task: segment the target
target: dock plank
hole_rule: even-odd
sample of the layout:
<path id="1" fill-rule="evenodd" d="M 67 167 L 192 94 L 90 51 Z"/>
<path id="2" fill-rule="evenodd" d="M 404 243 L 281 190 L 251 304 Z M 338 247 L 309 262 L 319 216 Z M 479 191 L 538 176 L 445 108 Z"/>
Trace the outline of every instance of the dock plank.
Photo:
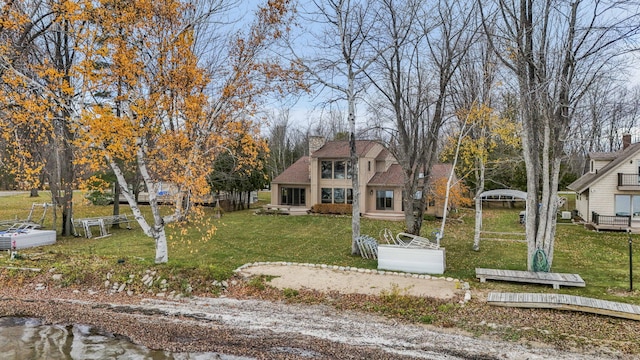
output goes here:
<path id="1" fill-rule="evenodd" d="M 536 272 L 513 270 L 494 269 L 480 268 L 476 268 L 476 277 L 480 279 L 480 282 L 486 282 L 486 280 L 498 280 L 516 282 L 520 282 L 552 285 L 554 289 L 559 289 L 560 286 L 566 286 L 585 287 L 586 285 L 584 281 L 579 274 L 558 273 Z"/>
<path id="2" fill-rule="evenodd" d="M 490 292 L 486 300 L 490 305 L 510 307 L 533 308 L 542 308 L 577 311 L 597 314 L 628 319 L 635 320 L 640 320 L 640 306 L 630 304 L 597 299 L 571 295 L 563 294 L 527 293 L 512 293 Z"/>

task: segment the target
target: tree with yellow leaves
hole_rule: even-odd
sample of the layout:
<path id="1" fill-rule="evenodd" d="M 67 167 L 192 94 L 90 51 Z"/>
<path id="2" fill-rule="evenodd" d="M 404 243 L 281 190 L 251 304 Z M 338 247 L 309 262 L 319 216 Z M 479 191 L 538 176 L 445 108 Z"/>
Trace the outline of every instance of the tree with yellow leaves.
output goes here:
<path id="1" fill-rule="evenodd" d="M 519 126 L 510 119 L 498 116 L 494 109 L 482 103 L 472 102 L 469 108 L 459 110 L 456 115 L 461 121 L 461 128 L 447 142 L 441 156 L 445 159 L 456 157 L 459 162 L 459 166 L 465 174 L 474 173 L 475 183 L 475 195 L 483 193 L 485 185 L 485 174 L 489 160 L 495 152 L 501 144 L 515 149 L 519 148 Z M 476 231 L 473 248 L 479 250 L 479 231 Z M 476 212 L 476 226 L 481 226 L 482 221 L 480 212 Z M 481 201 L 479 197 L 475 197 L 477 202 Z"/>
<path id="2" fill-rule="evenodd" d="M 150 0 L 104 1 L 96 3 L 91 12 L 96 37 L 83 50 L 85 57 L 78 67 L 83 79 L 84 92 L 91 95 L 92 102 L 84 107 L 78 142 L 84 153 L 85 165 L 92 170 L 99 170 L 105 160 L 116 176 L 120 188 L 143 231 L 156 242 L 156 264 L 169 261 L 165 224 L 186 220 L 192 209 L 192 200 L 210 193 L 207 178 L 212 159 L 232 145 L 228 142 L 241 138 L 245 147 L 243 163 L 250 164 L 257 160 L 259 151 L 245 151 L 261 141 L 252 134 L 257 125 L 251 121 L 259 104 L 260 97 L 271 91 L 284 91 L 287 86 L 297 87 L 300 72 L 263 57 L 264 50 L 280 36 L 292 10 L 288 0 L 271 0 L 257 11 L 256 21 L 246 34 L 240 33 L 231 38 L 225 60 L 208 66 L 197 56 L 199 27 L 220 8 L 221 2 L 215 2 L 207 11 L 176 0 L 160 2 Z M 123 164 L 134 164 L 148 190 L 153 219 L 146 221 L 130 188 L 138 185 L 129 183 L 124 174 Z M 161 181 L 174 184 L 173 213 L 164 216 L 160 213 L 158 193 Z"/>
<path id="3" fill-rule="evenodd" d="M 17 2 L 9 1 L 1 5 L 0 35 L 4 41 L 0 48 L 0 102 L 3 106 L 0 110 L 0 134 L 6 146 L 6 159 L 21 188 L 38 188 L 44 180 L 51 188 L 53 202 L 62 207 L 62 234 L 72 235 L 72 199 L 75 182 L 74 149 L 72 144 L 77 123 L 79 94 L 75 91 L 76 79 L 73 68 L 78 54 L 77 47 L 85 38 L 86 2 L 57 0 L 48 2 L 31 1 Z"/>

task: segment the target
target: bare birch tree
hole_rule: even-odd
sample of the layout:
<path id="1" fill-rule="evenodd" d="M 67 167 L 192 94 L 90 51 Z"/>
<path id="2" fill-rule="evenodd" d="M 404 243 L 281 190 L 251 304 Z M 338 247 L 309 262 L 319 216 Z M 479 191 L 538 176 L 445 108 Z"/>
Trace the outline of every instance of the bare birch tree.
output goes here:
<path id="1" fill-rule="evenodd" d="M 526 236 L 528 244 L 528 269 L 548 271 L 552 263 L 556 228 L 557 194 L 561 160 L 564 154 L 564 145 L 576 106 L 594 81 L 595 77 L 607 69 L 613 59 L 623 51 L 619 45 L 626 41 L 633 41 L 637 35 L 640 22 L 637 2 L 627 1 L 588 1 L 522 0 L 510 2 L 499 0 L 491 3 L 478 0 L 486 25 L 496 19 L 496 31 L 491 43 L 501 61 L 515 75 L 519 97 L 519 117 L 523 125 L 523 150 L 527 174 L 527 201 Z M 534 254 L 541 262 L 534 261 Z"/>
<path id="2" fill-rule="evenodd" d="M 311 31 L 312 41 L 306 44 L 297 44 L 313 52 L 308 54 L 297 53 L 296 57 L 306 68 L 311 80 L 337 94 L 338 98 L 331 101 L 346 100 L 348 113 L 351 173 L 353 193 L 352 214 L 352 254 L 359 254 L 359 249 L 356 242 L 360 234 L 360 199 L 358 159 L 356 149 L 356 106 L 359 95 L 365 87 L 364 72 L 371 64 L 375 58 L 375 53 L 370 52 L 369 41 L 376 37 L 371 33 L 377 21 L 377 14 L 370 1 L 352 0 L 319 0 L 313 2 L 313 9 L 308 9 L 306 21 L 322 27 L 318 34 Z"/>
<path id="3" fill-rule="evenodd" d="M 433 5 L 428 1 L 414 0 L 403 2 L 388 0 L 380 0 L 382 21 L 378 23 L 380 36 L 373 45 L 381 55 L 368 73 L 370 79 L 381 99 L 376 104 L 379 116 L 393 119 L 393 125 L 388 128 L 391 133 L 389 148 L 403 169 L 404 193 L 403 200 L 406 231 L 413 234 L 420 234 L 426 204 L 427 180 L 430 175 L 430 170 L 437 158 L 440 130 L 447 117 L 450 86 L 454 75 L 462 63 L 474 37 L 473 10 L 464 3 L 442 0 Z"/>

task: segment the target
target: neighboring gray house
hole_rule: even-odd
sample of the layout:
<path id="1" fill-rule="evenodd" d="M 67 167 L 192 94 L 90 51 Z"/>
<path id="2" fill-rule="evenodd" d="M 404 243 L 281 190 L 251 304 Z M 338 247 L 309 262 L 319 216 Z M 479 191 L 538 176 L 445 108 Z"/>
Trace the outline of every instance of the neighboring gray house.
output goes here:
<path id="1" fill-rule="evenodd" d="M 350 168 L 350 150 L 348 141 L 327 141 L 322 137 L 311 137 L 309 143 L 310 156 L 303 157 L 288 168 L 271 182 L 271 205 L 291 207 L 291 214 L 300 213 L 299 209 L 308 209 L 315 204 L 327 203 L 352 204 L 352 181 L 349 174 Z M 356 145 L 359 169 L 360 212 L 366 217 L 404 220 L 402 204 L 403 176 L 401 168 L 391 153 L 379 142 L 368 140 L 357 140 Z M 451 170 L 451 164 L 437 164 L 432 167 L 431 179 L 447 178 Z M 426 213 L 441 216 L 443 205 L 436 200 L 427 209 Z"/>
<path id="2" fill-rule="evenodd" d="M 597 229 L 624 230 L 634 228 L 640 229 L 640 143 L 631 143 L 631 135 L 623 135 L 623 148 L 619 151 L 603 153 L 599 152 L 589 154 L 589 171 L 577 180 L 568 186 L 568 189 L 576 192 L 576 208 L 580 216 Z"/>

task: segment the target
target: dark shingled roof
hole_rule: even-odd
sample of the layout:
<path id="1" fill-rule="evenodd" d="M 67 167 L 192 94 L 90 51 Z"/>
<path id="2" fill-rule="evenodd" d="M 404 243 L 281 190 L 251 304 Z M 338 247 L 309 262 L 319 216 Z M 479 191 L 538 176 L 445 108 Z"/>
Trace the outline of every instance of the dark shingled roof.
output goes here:
<path id="1" fill-rule="evenodd" d="M 310 184 L 310 159 L 308 156 L 304 156 L 297 161 L 289 167 L 272 181 L 272 183 L 289 184 Z"/>
<path id="2" fill-rule="evenodd" d="M 404 183 L 402 170 L 399 164 L 392 164 L 387 171 L 383 172 L 376 172 L 367 185 L 389 186 L 390 185 L 396 186 L 396 185 L 400 186 Z"/>
<path id="3" fill-rule="evenodd" d="M 588 154 L 589 158 L 593 160 L 596 160 L 611 161 L 617 158 L 622 152 L 622 150 L 617 150 L 619 151 L 611 152 L 592 152 Z"/>
<path id="4" fill-rule="evenodd" d="M 589 155 L 591 159 L 598 160 L 603 160 L 612 159 L 612 161 L 596 172 L 598 173 L 587 173 L 566 187 L 570 190 L 576 191 L 577 193 L 581 193 L 588 189 L 594 182 L 603 177 L 609 172 L 614 169 L 620 164 L 635 156 L 640 149 L 640 143 L 630 144 L 626 149 L 621 151 L 611 152 L 609 157 L 604 156 L 605 153 L 590 153 Z M 591 157 L 595 155 L 595 158 Z"/>
<path id="5" fill-rule="evenodd" d="M 378 155 L 376 158 L 376 160 L 381 160 L 379 161 L 385 160 L 391 155 L 388 149 L 384 148 Z"/>
<path id="6" fill-rule="evenodd" d="M 395 185 L 402 186 L 404 181 L 403 174 L 400 164 L 392 164 L 386 172 L 377 172 L 368 183 L 368 185 L 382 186 L 387 185 Z M 452 164 L 434 164 L 431 169 L 431 179 L 448 178 L 452 168 Z"/>
<path id="7" fill-rule="evenodd" d="M 319 149 L 312 154 L 311 156 L 315 158 L 348 158 L 350 155 L 350 150 L 349 141 L 329 141 Z M 356 140 L 356 152 L 358 157 L 364 156 L 377 142 L 370 140 Z"/>
<path id="8" fill-rule="evenodd" d="M 431 169 L 431 179 L 448 178 L 448 177 L 452 170 L 452 164 L 446 164 L 440 163 L 438 164 L 434 164 Z"/>

